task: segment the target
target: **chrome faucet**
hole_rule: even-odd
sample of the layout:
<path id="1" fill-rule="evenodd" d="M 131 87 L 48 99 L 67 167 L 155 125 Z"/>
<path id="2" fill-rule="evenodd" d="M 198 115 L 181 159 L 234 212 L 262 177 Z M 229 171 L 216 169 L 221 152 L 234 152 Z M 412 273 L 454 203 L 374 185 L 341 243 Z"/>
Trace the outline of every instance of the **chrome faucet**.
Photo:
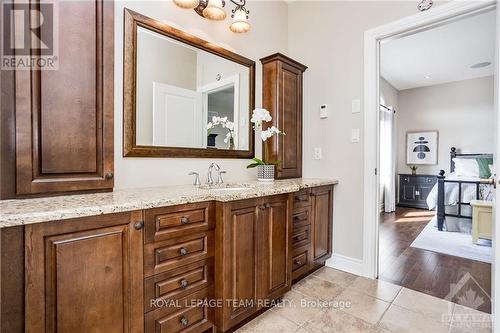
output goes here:
<path id="1" fill-rule="evenodd" d="M 187 175 L 194 175 L 195 177 L 195 181 L 194 179 L 193 185 L 197 187 L 201 185 L 200 179 L 199 178 L 199 174 L 196 172 L 191 172 Z"/>
<path id="2" fill-rule="evenodd" d="M 214 184 L 214 182 L 212 174 L 212 170 L 215 168 L 216 171 L 220 171 L 220 167 L 217 163 L 213 162 L 209 165 L 207 179 L 207 184 L 212 185 Z"/>

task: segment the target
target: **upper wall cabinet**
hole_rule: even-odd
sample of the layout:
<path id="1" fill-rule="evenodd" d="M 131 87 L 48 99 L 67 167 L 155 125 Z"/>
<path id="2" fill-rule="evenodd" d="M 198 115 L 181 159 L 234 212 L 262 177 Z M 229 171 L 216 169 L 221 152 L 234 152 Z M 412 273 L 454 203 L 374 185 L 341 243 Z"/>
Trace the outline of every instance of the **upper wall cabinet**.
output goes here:
<path id="1" fill-rule="evenodd" d="M 16 70 L 15 79 L 16 155 L 16 195 L 24 195 L 59 192 L 109 189 L 113 188 L 113 120 L 114 104 L 113 100 L 114 60 L 114 6 L 112 1 L 96 0 L 98 1 L 62 1 L 54 2 L 53 10 L 54 28 L 49 30 L 47 14 L 34 9 L 19 22 L 31 22 L 29 26 L 38 26 L 36 22 L 44 22 L 40 31 L 41 38 L 37 38 L 35 33 L 25 33 L 25 43 L 32 46 L 31 53 L 34 45 L 50 38 L 47 34 L 53 33 L 55 49 L 56 60 L 54 69 L 30 70 Z M 40 7 L 40 2 L 31 0 L 30 7 L 36 9 Z"/>
<path id="2" fill-rule="evenodd" d="M 249 158 L 254 156 L 254 139 L 250 122 L 250 114 L 254 106 L 254 61 L 250 60 L 158 21 L 126 9 L 125 13 L 124 60 L 124 140 L 123 155 L 139 157 L 206 157 Z"/>
<path id="3" fill-rule="evenodd" d="M 268 141 L 264 147 L 264 156 L 266 160 L 275 161 L 279 161 L 276 171 L 276 177 L 277 179 L 302 177 L 302 105 L 303 101 L 302 92 L 302 76 L 307 67 L 281 54 L 278 53 L 261 59 L 263 66 L 263 107 L 269 111 L 273 119 L 273 124 L 286 133 L 284 136 L 275 136 Z"/>

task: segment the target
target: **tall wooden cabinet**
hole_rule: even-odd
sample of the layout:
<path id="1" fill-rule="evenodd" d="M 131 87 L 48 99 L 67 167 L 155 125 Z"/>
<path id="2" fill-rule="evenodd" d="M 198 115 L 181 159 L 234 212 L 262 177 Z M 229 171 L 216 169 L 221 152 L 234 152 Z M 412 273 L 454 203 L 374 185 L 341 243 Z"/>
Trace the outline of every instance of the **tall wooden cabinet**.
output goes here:
<path id="1" fill-rule="evenodd" d="M 273 119 L 272 124 L 287 134 L 283 136 L 275 136 L 268 140 L 264 146 L 263 154 L 265 159 L 271 161 L 279 161 L 276 171 L 276 178 L 280 179 L 287 178 L 296 178 L 302 176 L 302 115 L 303 93 L 303 73 L 307 67 L 290 58 L 278 53 L 277 53 L 261 59 L 263 67 L 263 107 L 269 111 Z"/>
<path id="2" fill-rule="evenodd" d="M 94 0 L 90 1 L 58 1 L 53 13 L 58 19 L 58 45 L 57 70 L 18 70 L 15 74 L 15 128 L 16 174 L 15 195 L 26 195 L 60 192 L 111 189 L 113 185 L 113 120 L 114 104 L 113 100 L 114 60 L 114 1 Z M 33 6 L 37 6 L 38 0 L 30 0 Z"/>

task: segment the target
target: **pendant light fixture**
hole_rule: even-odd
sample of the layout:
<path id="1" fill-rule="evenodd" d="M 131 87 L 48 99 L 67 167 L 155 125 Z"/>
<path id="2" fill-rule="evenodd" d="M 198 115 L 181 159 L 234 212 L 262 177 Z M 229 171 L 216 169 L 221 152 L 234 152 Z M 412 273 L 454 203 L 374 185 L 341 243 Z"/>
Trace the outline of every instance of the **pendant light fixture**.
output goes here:
<path id="1" fill-rule="evenodd" d="M 230 26 L 230 31 L 237 33 L 244 33 L 250 31 L 250 25 L 248 21 L 248 17 L 249 11 L 245 8 L 246 0 L 242 0 L 241 5 L 232 0 L 230 1 L 236 4 L 236 8 L 232 10 L 232 14 L 233 22 Z"/>
<path id="2" fill-rule="evenodd" d="M 206 7 L 203 11 L 203 16 L 208 19 L 211 20 L 215 20 L 220 21 L 225 19 L 226 17 L 226 13 L 223 8 L 225 6 L 225 2 L 222 0 L 208 0 L 207 6 Z"/>
<path id="3" fill-rule="evenodd" d="M 224 9 L 225 5 L 225 0 L 173 0 L 176 5 L 182 8 L 194 9 L 195 12 L 202 17 L 210 20 L 223 21 L 226 17 L 226 13 Z M 239 33 L 244 33 L 249 31 L 251 26 L 248 20 L 249 11 L 245 8 L 246 4 L 246 0 L 230 0 L 236 7 L 232 11 L 232 16 L 233 21 L 229 28 L 232 32 Z"/>
<path id="4" fill-rule="evenodd" d="M 199 0 L 173 0 L 174 3 L 179 7 L 186 9 L 193 9 L 199 6 Z"/>

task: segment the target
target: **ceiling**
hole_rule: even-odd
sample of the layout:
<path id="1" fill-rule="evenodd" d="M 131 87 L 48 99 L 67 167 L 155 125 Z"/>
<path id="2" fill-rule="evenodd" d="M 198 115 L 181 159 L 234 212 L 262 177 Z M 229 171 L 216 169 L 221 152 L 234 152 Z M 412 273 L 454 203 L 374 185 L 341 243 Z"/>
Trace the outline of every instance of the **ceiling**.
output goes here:
<path id="1" fill-rule="evenodd" d="M 495 10 L 452 22 L 424 31 L 382 43 L 381 48 L 381 76 L 398 90 L 402 90 L 493 75 L 494 67 L 495 25 Z M 492 64 L 486 67 L 473 69 L 469 66 L 483 62 L 491 62 Z"/>

